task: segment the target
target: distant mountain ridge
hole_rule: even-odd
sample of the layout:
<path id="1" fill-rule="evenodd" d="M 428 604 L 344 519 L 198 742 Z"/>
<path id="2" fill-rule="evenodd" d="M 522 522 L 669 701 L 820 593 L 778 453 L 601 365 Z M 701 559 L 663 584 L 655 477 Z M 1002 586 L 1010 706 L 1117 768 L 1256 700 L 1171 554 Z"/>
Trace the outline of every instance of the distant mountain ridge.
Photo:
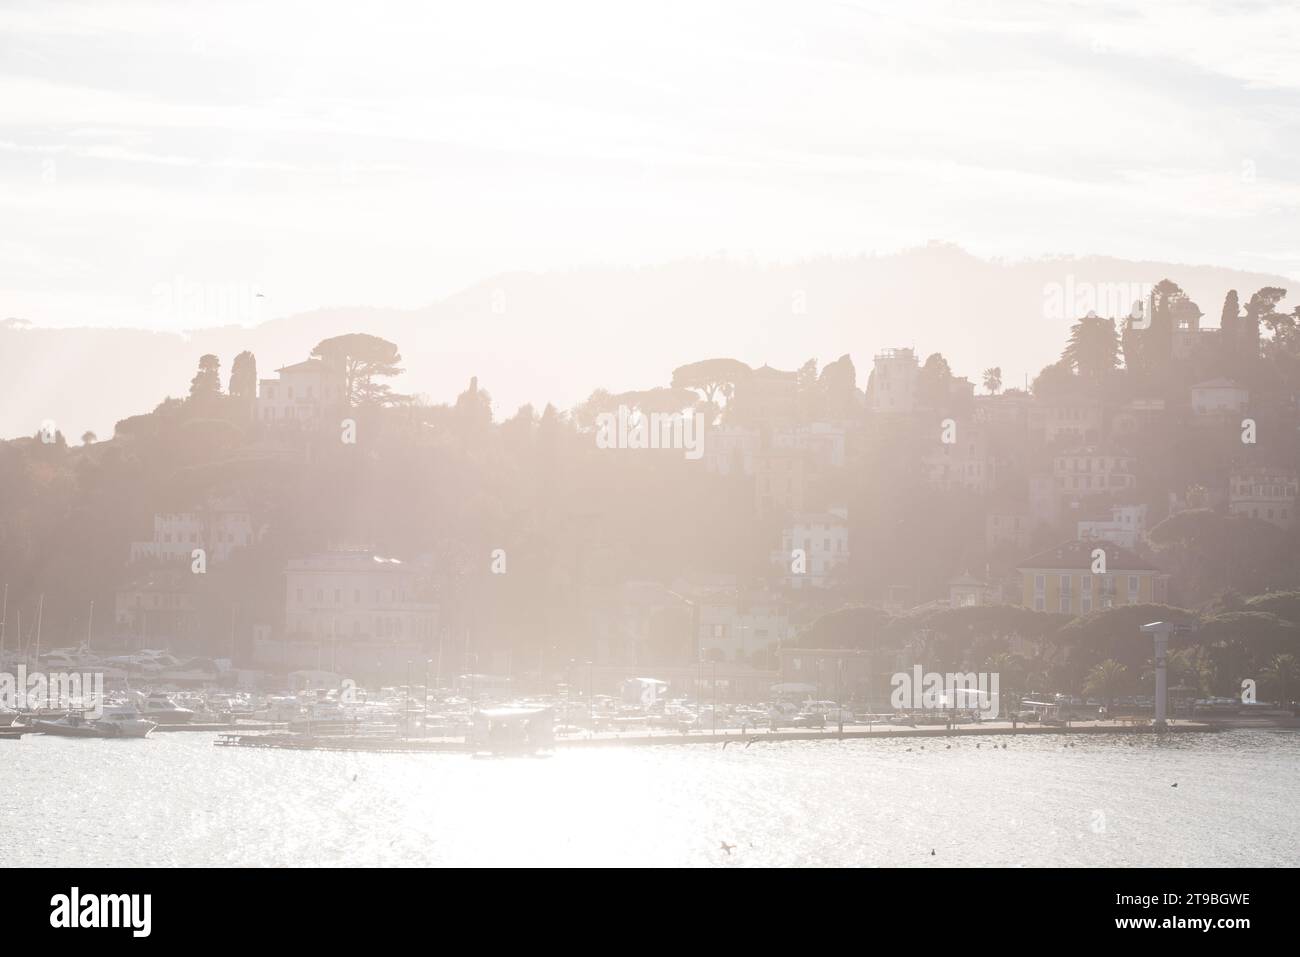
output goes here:
<path id="1" fill-rule="evenodd" d="M 1049 288 L 1124 285 L 1135 288 L 1169 278 L 1180 284 L 1203 311 L 1205 325 L 1217 326 L 1225 292 L 1237 288 L 1243 303 L 1261 286 L 1296 286 L 1284 276 L 1207 266 L 1133 261 L 1097 256 L 1007 262 L 982 260 L 953 245 L 936 244 L 892 255 L 814 259 L 778 266 L 723 258 L 684 260 L 648 267 L 579 267 L 563 271 L 501 274 L 423 309 L 332 308 L 273 319 L 252 328 L 228 326 L 177 333 L 91 328 L 43 329 L 12 321 L 0 322 L 0 437 L 32 435 L 49 419 L 74 443 L 87 428 L 106 439 L 120 418 L 149 411 L 166 396 L 185 396 L 200 354 L 218 354 L 224 389 L 234 355 L 247 348 L 256 354 L 260 378 L 303 358 L 319 340 L 354 330 L 381 336 L 399 344 L 406 373 L 393 383 L 397 392 L 424 394 L 434 402 L 452 401 L 473 375 L 491 393 L 499 417 L 527 402 L 571 408 L 599 387 L 623 391 L 667 384 L 674 366 L 719 355 L 793 370 L 812 357 L 821 365 L 849 352 L 864 386 L 873 355 L 885 347 L 914 346 L 921 356 L 942 351 L 956 374 L 978 381 L 984 367 L 1001 366 L 1005 386 L 1017 385 L 1060 356 L 1073 316 L 1050 316 Z"/>

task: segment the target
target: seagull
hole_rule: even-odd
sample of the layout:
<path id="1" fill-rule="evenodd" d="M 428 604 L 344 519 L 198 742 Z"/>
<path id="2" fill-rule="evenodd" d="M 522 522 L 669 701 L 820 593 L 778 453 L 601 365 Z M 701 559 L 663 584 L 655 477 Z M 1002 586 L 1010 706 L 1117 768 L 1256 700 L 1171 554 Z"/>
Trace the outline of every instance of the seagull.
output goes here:
<path id="1" fill-rule="evenodd" d="M 755 742 L 756 738 L 751 738 L 746 741 L 745 748 L 747 749 Z"/>
<path id="2" fill-rule="evenodd" d="M 358 778 L 358 774 L 354 773 L 353 779 L 353 782 L 356 782 Z"/>
<path id="3" fill-rule="evenodd" d="M 720 847 L 726 854 L 730 855 L 732 850 L 736 846 L 723 841 L 720 843 Z"/>
<path id="4" fill-rule="evenodd" d="M 951 745 L 946 745 L 946 748 L 944 749 L 951 749 Z"/>
<path id="5" fill-rule="evenodd" d="M 256 298 L 265 298 L 264 294 L 263 294 L 259 292 L 259 293 L 256 294 Z"/>
<path id="6" fill-rule="evenodd" d="M 732 744 L 731 740 L 726 740 L 723 744 L 721 749 L 725 751 L 726 748 L 731 742 Z"/>
<path id="7" fill-rule="evenodd" d="M 1177 789 L 1178 785 L 1177 782 L 1175 782 L 1170 786 Z"/>
<path id="8" fill-rule="evenodd" d="M 936 856 L 936 853 L 934 849 L 932 849 L 931 852 L 931 856 Z"/>

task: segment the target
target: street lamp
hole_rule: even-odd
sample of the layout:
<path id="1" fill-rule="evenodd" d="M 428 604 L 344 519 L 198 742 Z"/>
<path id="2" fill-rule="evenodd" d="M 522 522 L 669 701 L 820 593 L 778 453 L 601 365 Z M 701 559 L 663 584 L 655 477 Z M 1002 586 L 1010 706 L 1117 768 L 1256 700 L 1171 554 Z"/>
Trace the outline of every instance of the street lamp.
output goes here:
<path id="1" fill-rule="evenodd" d="M 1191 633 L 1195 631 L 1194 626 L 1178 625 L 1170 622 L 1158 621 L 1141 626 L 1140 631 L 1154 636 L 1155 685 L 1154 728 L 1163 731 L 1166 726 L 1167 702 L 1167 650 L 1168 640 L 1171 635 L 1181 633 Z"/>

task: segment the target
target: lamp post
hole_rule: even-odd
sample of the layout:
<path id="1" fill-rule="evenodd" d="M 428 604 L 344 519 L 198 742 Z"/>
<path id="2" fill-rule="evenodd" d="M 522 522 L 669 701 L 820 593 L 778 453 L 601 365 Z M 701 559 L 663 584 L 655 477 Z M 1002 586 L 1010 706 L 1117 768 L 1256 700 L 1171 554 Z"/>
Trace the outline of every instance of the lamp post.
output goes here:
<path id="1" fill-rule="evenodd" d="M 713 701 L 712 708 L 712 734 L 716 736 L 717 726 L 716 728 L 717 716 L 717 680 L 716 678 L 717 664 L 716 658 L 712 663 L 712 697 Z"/>
<path id="2" fill-rule="evenodd" d="M 1156 731 L 1165 730 L 1167 723 L 1167 650 L 1169 636 L 1180 632 L 1189 633 L 1195 630 L 1189 626 L 1179 626 L 1170 622 L 1158 621 L 1141 626 L 1141 632 L 1153 635 L 1154 643 L 1155 681 L 1154 727 Z"/>

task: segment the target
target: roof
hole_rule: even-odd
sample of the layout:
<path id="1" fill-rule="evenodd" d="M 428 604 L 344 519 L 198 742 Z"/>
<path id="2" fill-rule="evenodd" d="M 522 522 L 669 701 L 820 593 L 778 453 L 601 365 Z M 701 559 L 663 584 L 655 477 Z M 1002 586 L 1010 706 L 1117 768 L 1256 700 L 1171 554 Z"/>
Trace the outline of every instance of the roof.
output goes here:
<path id="1" fill-rule="evenodd" d="M 326 371 L 327 367 L 323 360 L 318 358 L 310 358 L 303 361 L 276 369 L 276 373 L 313 372 L 319 372 Z"/>
<path id="2" fill-rule="evenodd" d="M 1036 554 L 1022 561 L 1017 565 L 1017 569 L 1069 569 L 1090 570 L 1093 563 L 1093 552 L 1098 549 L 1104 550 L 1106 572 L 1125 571 L 1159 571 L 1155 567 L 1132 551 L 1102 540 L 1074 540 Z"/>

